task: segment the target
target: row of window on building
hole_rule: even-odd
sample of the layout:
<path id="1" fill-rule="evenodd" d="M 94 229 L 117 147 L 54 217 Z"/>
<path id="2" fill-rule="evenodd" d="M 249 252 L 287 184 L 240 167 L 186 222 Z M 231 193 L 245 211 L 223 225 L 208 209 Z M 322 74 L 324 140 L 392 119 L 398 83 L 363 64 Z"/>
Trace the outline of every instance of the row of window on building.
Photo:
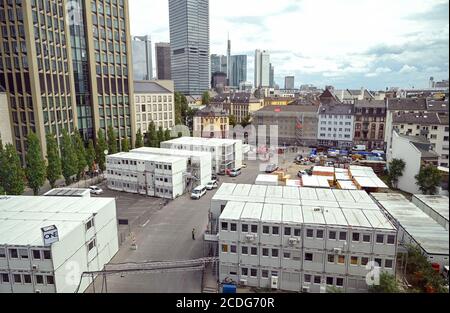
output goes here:
<path id="1" fill-rule="evenodd" d="M 35 249 L 31 250 L 31 256 L 29 254 L 29 250 L 27 249 L 8 248 L 8 255 L 9 259 L 22 259 L 26 260 L 31 258 L 30 257 L 34 260 L 51 260 L 51 251 L 49 250 L 41 250 Z M 0 259 L 3 259 L 7 258 L 6 249 L 4 248 L 0 248 Z"/>
<path id="2" fill-rule="evenodd" d="M 32 280 L 34 277 L 34 283 L 38 285 L 53 285 L 55 284 L 54 277 L 53 275 L 41 274 L 26 274 L 14 273 L 10 274 L 6 273 L 0 273 L 0 283 L 3 284 L 10 284 L 10 283 L 26 285 L 29 284 L 31 285 L 33 283 Z"/>
<path id="3" fill-rule="evenodd" d="M 147 103 L 152 102 L 154 103 L 159 102 L 157 103 L 164 102 L 172 102 L 173 99 L 171 95 L 167 96 L 163 96 L 159 95 L 160 96 L 137 96 L 135 97 L 136 103 Z M 145 109 L 144 110 L 145 112 Z"/>

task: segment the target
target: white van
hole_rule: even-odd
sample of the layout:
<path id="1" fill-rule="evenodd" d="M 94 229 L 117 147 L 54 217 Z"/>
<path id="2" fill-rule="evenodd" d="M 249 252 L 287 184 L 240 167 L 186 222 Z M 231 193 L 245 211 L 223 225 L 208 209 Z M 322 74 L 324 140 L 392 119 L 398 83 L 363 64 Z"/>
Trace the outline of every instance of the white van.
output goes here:
<path id="1" fill-rule="evenodd" d="M 191 199 L 199 200 L 201 198 L 206 194 L 207 190 L 208 189 L 204 186 L 198 186 L 192 191 L 191 195 Z"/>

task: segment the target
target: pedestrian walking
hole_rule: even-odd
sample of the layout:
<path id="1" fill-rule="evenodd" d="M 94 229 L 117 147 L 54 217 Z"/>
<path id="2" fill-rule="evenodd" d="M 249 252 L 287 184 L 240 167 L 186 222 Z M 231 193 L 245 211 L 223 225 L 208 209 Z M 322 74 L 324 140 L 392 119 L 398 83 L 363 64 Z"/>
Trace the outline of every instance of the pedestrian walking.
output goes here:
<path id="1" fill-rule="evenodd" d="M 196 240 L 195 237 L 196 230 L 195 227 L 192 231 L 192 240 Z"/>

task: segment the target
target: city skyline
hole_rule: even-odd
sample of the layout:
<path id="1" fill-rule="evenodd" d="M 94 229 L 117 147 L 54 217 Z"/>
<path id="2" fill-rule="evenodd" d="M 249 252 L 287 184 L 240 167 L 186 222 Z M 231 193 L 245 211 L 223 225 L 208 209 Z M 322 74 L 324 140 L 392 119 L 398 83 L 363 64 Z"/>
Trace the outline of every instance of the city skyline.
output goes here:
<path id="1" fill-rule="evenodd" d="M 228 31 L 232 42 L 232 54 L 246 54 L 248 58 L 248 81 L 254 81 L 254 49 L 268 50 L 271 55 L 271 60 L 276 69 L 275 81 L 279 86 L 284 86 L 284 77 L 292 75 L 296 76 L 296 87 L 302 84 L 313 84 L 318 86 L 333 85 L 337 88 L 358 88 L 365 86 L 371 89 L 384 89 L 388 87 L 427 87 L 429 77 L 433 76 L 438 80 L 448 78 L 448 36 L 449 32 L 448 17 L 449 2 L 437 0 L 424 3 L 419 1 L 374 2 L 366 1 L 350 1 L 338 4 L 333 2 L 304 0 L 300 1 L 281 0 L 276 9 L 259 5 L 255 0 L 251 0 L 239 4 L 239 10 L 234 10 L 236 1 L 232 0 L 227 2 L 214 1 L 210 4 L 211 24 L 211 54 L 226 54 L 227 48 Z M 145 1 L 141 0 L 133 0 L 130 4 L 131 8 L 130 17 L 132 34 L 148 33 L 155 42 L 169 40 L 168 5 L 166 0 Z M 310 12 L 322 12 L 320 17 L 329 20 L 339 15 L 339 22 L 331 29 L 323 27 L 320 19 Z M 388 6 L 392 10 L 381 10 Z M 328 9 L 322 13 L 324 5 Z M 382 23 L 388 19 L 391 23 Z M 239 28 L 239 32 L 232 31 Z"/>

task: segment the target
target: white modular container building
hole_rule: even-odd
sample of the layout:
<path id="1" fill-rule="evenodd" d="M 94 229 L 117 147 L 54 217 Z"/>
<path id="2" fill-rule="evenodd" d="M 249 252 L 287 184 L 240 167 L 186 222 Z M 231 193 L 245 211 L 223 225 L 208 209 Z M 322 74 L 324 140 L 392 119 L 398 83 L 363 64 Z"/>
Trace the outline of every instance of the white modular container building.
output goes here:
<path id="1" fill-rule="evenodd" d="M 132 150 L 131 153 L 140 153 L 150 155 L 154 155 L 167 156 L 182 157 L 187 159 L 188 168 L 187 170 L 191 175 L 198 183 L 198 185 L 205 185 L 211 181 L 212 175 L 212 155 L 208 152 L 192 151 L 169 149 L 155 148 L 144 147 Z"/>
<path id="2" fill-rule="evenodd" d="M 142 153 L 118 153 L 118 154 L 107 156 L 106 165 L 108 178 L 107 180 L 108 188 L 113 190 L 139 194 L 168 199 L 174 199 L 182 195 L 190 189 L 196 187 L 188 183 L 187 176 L 187 159 L 184 157 L 180 157 L 160 155 L 150 155 Z"/>
<path id="3" fill-rule="evenodd" d="M 209 152 L 212 156 L 212 172 L 215 174 L 223 172 L 226 170 L 239 169 L 243 167 L 243 155 L 242 140 L 207 138 L 189 137 L 183 137 L 160 143 L 162 148 L 180 150 Z"/>
<path id="4" fill-rule="evenodd" d="M 366 276 L 373 268 L 365 268 L 371 262 L 375 262 L 385 271 L 394 273 L 397 248 L 396 230 L 377 205 L 365 191 L 329 190 L 306 188 L 261 186 L 225 184 L 212 200 L 211 209 L 220 212 L 219 244 L 221 248 L 220 261 L 220 281 L 231 280 L 244 285 L 262 288 L 277 288 L 282 290 L 300 292 L 320 292 L 321 288 L 335 286 L 347 292 L 367 292 Z"/>
<path id="5" fill-rule="evenodd" d="M 398 239 L 400 244 L 404 245 L 411 244 L 418 246 L 422 250 L 423 254 L 427 257 L 430 263 L 439 265 L 442 272 L 443 268 L 449 265 L 449 231 L 437 222 L 415 205 L 407 200 L 402 194 L 393 194 L 377 193 L 372 195 L 389 217 L 394 225 L 398 228 L 399 232 Z"/>
<path id="6" fill-rule="evenodd" d="M 278 176 L 274 175 L 272 175 L 260 174 L 256 179 L 255 184 L 257 185 L 274 186 L 278 186 L 279 181 L 278 180 Z"/>
<path id="7" fill-rule="evenodd" d="M 44 196 L 59 197 L 75 197 L 90 198 L 91 194 L 89 189 L 66 188 L 56 188 L 51 190 L 44 194 Z"/>
<path id="8" fill-rule="evenodd" d="M 449 230 L 449 197 L 445 196 L 437 195 L 414 195 L 412 199 L 413 204 L 414 204 L 418 207 L 447 230 Z"/>
<path id="9" fill-rule="evenodd" d="M 0 293 L 74 293 L 79 285 L 79 292 L 84 292 L 88 285 L 92 282 L 90 278 L 81 279 L 81 273 L 88 271 L 100 271 L 111 260 L 118 251 L 118 236 L 115 199 L 102 198 L 64 197 L 22 197 L 2 196 L 0 200 Z M 42 228 L 49 228 L 49 232 L 43 233 Z M 55 239 L 55 242 L 47 242 L 48 239 Z"/>

